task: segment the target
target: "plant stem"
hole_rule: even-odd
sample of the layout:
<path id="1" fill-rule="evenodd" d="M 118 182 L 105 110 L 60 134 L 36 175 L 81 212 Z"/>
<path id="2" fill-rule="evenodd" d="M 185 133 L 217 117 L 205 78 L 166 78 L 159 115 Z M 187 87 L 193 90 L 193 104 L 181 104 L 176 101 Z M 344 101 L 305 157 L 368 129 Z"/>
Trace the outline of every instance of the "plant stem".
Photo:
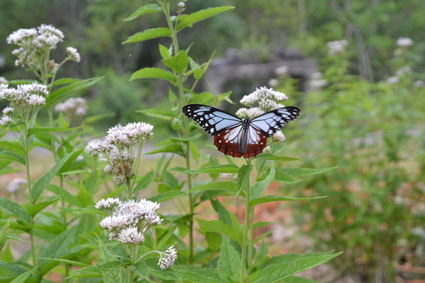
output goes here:
<path id="1" fill-rule="evenodd" d="M 246 195 L 245 200 L 245 217 L 243 233 L 242 253 L 241 260 L 241 268 L 240 281 L 241 283 L 245 282 L 249 282 L 249 275 L 251 263 L 252 251 L 252 223 L 253 209 L 249 206 L 250 198 L 250 183 L 248 178 L 248 180 L 245 192 Z M 248 167 L 251 165 L 251 159 L 245 159 Z"/>

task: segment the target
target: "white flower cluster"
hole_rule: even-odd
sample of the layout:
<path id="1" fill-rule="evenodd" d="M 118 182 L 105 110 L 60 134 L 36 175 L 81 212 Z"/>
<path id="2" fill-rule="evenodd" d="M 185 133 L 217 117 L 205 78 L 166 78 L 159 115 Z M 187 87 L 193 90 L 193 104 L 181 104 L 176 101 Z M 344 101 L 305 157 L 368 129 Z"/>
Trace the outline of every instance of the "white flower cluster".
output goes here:
<path id="1" fill-rule="evenodd" d="M 62 103 L 58 103 L 55 108 L 55 111 L 60 112 L 65 112 L 70 114 L 74 114 L 79 116 L 83 116 L 86 114 L 87 110 L 86 100 L 83 98 L 77 97 L 79 98 L 70 98 L 65 101 Z"/>
<path id="2" fill-rule="evenodd" d="M 26 185 L 28 183 L 26 179 L 22 178 L 15 178 L 7 185 L 6 190 L 10 193 L 14 193 L 16 192 L 24 186 L 22 185 Z"/>
<path id="3" fill-rule="evenodd" d="M 406 37 L 402 37 L 397 39 L 396 43 L 398 47 L 406 47 L 410 46 L 414 44 L 414 41 L 411 39 Z"/>
<path id="4" fill-rule="evenodd" d="M 30 67 L 37 67 L 36 65 L 43 61 L 50 50 L 56 48 L 57 44 L 64 40 L 64 33 L 51 25 L 42 24 L 39 28 L 19 29 L 8 36 L 7 41 L 8 44 L 14 44 L 20 46 L 11 53 L 19 58 L 15 62 L 15 66 Z M 67 59 L 79 62 L 80 60 L 80 56 L 75 48 L 71 47 L 66 48 L 68 55 Z M 49 71 L 52 72 L 56 71 L 59 65 L 55 64 L 53 60 L 50 60 L 47 65 Z"/>
<path id="5" fill-rule="evenodd" d="M 309 83 L 310 86 L 312 90 L 318 90 L 326 86 L 328 82 L 326 81 L 328 80 L 322 79 L 323 75 L 321 72 L 317 72 L 312 75 L 312 79 Z"/>
<path id="6" fill-rule="evenodd" d="M 101 227 L 109 231 L 110 232 L 109 236 L 110 240 L 114 239 L 127 244 L 134 244 L 136 245 L 144 243 L 144 234 L 152 227 L 161 224 L 162 220 L 155 211 L 161 206 L 157 203 L 143 199 L 139 201 L 131 200 L 122 202 L 117 199 L 103 199 L 97 203 L 95 207 L 104 211 L 111 212 L 112 210 L 112 215 L 107 217 L 100 222 Z"/>
<path id="7" fill-rule="evenodd" d="M 280 108 L 285 106 L 279 103 L 289 98 L 285 94 L 266 87 L 260 87 L 250 94 L 246 95 L 240 100 L 241 104 L 245 105 L 252 108 L 248 109 L 242 108 L 236 113 L 239 117 L 244 118 L 246 117 L 253 118 L 265 112 L 275 109 Z M 252 107 L 254 104 L 258 104 L 258 107 Z"/>
<path id="8" fill-rule="evenodd" d="M 410 67 L 406 66 L 400 68 L 394 73 L 398 76 L 402 76 L 406 74 L 408 74 L 412 72 L 412 69 Z"/>
<path id="9" fill-rule="evenodd" d="M 22 85 L 18 85 L 16 89 L 15 88 L 11 88 L 6 84 L 0 84 L 0 99 L 5 99 L 10 101 L 13 107 L 8 107 L 2 110 L 3 115 L 0 119 L 0 124 L 4 126 L 8 125 L 13 122 L 11 115 L 13 113 L 14 109 L 18 109 L 20 111 L 25 111 L 32 107 L 38 107 L 45 104 L 46 100 L 44 97 L 48 95 L 48 92 L 46 86 L 40 84 L 34 83 L 35 84 Z"/>
<path id="10" fill-rule="evenodd" d="M 390 85 L 392 85 L 396 84 L 400 82 L 400 78 L 397 76 L 392 76 L 387 79 L 387 83 Z"/>
<path id="11" fill-rule="evenodd" d="M 174 247 L 173 245 L 166 250 L 166 252 L 160 253 L 160 258 L 158 264 L 162 270 L 167 269 L 171 264 L 172 266 L 177 258 L 177 252 Z"/>
<path id="12" fill-rule="evenodd" d="M 147 123 L 141 122 L 130 123 L 125 126 L 118 125 L 109 129 L 107 133 L 107 136 L 100 140 L 92 140 L 87 146 L 85 150 L 88 153 L 94 155 L 100 155 L 101 159 L 108 162 L 104 169 L 105 172 L 114 175 L 113 179 L 119 184 L 125 184 L 133 174 L 133 165 L 135 158 L 133 152 L 136 146 L 142 147 L 142 146 L 146 139 L 151 138 L 153 134 L 153 126 Z"/>
<path id="13" fill-rule="evenodd" d="M 348 41 L 344 39 L 342 40 L 336 41 L 332 41 L 327 43 L 328 50 L 328 54 L 331 55 L 341 54 L 341 53 L 345 52 L 345 48 L 348 44 Z"/>

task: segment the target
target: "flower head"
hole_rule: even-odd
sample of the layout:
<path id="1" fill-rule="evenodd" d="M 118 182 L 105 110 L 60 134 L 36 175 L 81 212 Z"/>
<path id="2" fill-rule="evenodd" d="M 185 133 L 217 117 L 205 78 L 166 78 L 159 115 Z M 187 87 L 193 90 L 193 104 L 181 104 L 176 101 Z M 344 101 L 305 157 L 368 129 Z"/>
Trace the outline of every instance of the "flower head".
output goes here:
<path id="1" fill-rule="evenodd" d="M 402 47 L 406 47 L 410 46 L 414 44 L 414 41 L 411 39 L 407 37 L 400 37 L 402 38 L 398 38 L 396 42 L 397 46 Z"/>
<path id="2" fill-rule="evenodd" d="M 26 179 L 22 178 L 15 178 L 7 185 L 6 190 L 10 193 L 14 193 L 16 192 L 24 186 L 22 185 L 26 185 L 28 183 Z"/>
<path id="3" fill-rule="evenodd" d="M 256 103 L 257 103 L 260 109 L 265 112 L 282 107 L 284 106 L 279 103 L 289 98 L 285 94 L 266 87 L 261 87 L 256 89 L 253 93 L 245 96 L 239 101 L 244 105 L 251 107 Z"/>
<path id="4" fill-rule="evenodd" d="M 391 85 L 397 84 L 400 80 L 401 79 L 397 76 L 392 76 L 387 79 L 387 83 Z"/>
<path id="5" fill-rule="evenodd" d="M 12 88 L 4 88 L 8 86 L 3 84 L 0 87 L 0 98 L 9 100 L 17 109 L 21 110 L 25 110 L 29 107 L 35 107 L 40 106 L 45 104 L 45 98 L 43 97 L 49 94 L 45 85 L 34 83 L 35 84 L 18 85 L 16 89 Z"/>
<path id="6" fill-rule="evenodd" d="M 177 258 L 177 252 L 174 247 L 173 245 L 166 250 L 166 252 L 160 253 L 160 258 L 158 264 L 162 270 L 166 269 L 170 266 L 174 264 L 174 263 Z"/>
<path id="7" fill-rule="evenodd" d="M 334 55 L 342 53 L 345 51 L 345 47 L 348 45 L 348 41 L 344 39 L 342 40 L 336 41 L 332 41 L 327 43 L 328 50 L 328 54 L 330 55 Z"/>
<path id="8" fill-rule="evenodd" d="M 87 110 L 86 100 L 84 98 L 78 97 L 76 98 L 70 98 L 65 101 L 62 103 L 58 103 L 55 108 L 55 111 L 59 112 L 63 112 L 67 113 L 71 115 L 83 116 L 86 114 Z"/>
<path id="9" fill-rule="evenodd" d="M 107 212 L 111 212 L 117 207 L 121 204 L 121 203 L 120 199 L 116 198 L 110 198 L 106 199 L 102 199 L 96 203 L 95 207 L 100 210 Z"/>
<path id="10" fill-rule="evenodd" d="M 72 47 L 67 47 L 66 50 L 68 54 L 69 59 L 77 62 L 80 62 L 81 58 L 79 53 L 78 52 L 76 48 Z"/>

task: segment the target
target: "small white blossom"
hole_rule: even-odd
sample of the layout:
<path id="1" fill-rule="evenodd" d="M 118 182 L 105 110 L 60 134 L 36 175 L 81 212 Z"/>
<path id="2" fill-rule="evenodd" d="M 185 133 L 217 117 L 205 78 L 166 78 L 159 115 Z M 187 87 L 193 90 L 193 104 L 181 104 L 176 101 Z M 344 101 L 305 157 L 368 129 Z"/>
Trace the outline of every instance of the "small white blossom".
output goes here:
<path id="1" fill-rule="evenodd" d="M 2 115 L 0 119 L 0 125 L 5 126 L 5 127 L 9 125 L 14 122 L 13 118 L 8 115 Z"/>
<path id="2" fill-rule="evenodd" d="M 328 50 L 329 48 L 328 53 L 329 55 L 333 55 L 342 53 L 345 51 L 345 47 L 348 45 L 348 41 L 344 39 L 343 40 L 328 42 L 327 44 Z"/>
<path id="3" fill-rule="evenodd" d="M 402 47 L 406 47 L 410 46 L 414 44 L 414 41 L 412 39 L 405 37 L 400 37 L 402 38 L 398 38 L 396 44 L 398 45 L 396 46 Z"/>
<path id="4" fill-rule="evenodd" d="M 143 243 L 145 239 L 143 234 L 140 232 L 137 231 L 139 230 L 135 227 L 130 227 L 123 230 L 122 229 L 118 235 L 117 240 L 125 244 L 131 244 L 138 245 Z"/>
<path id="5" fill-rule="evenodd" d="M 287 74 L 288 72 L 288 68 L 285 64 L 284 66 L 279 67 L 275 69 L 274 73 L 278 76 L 282 76 Z"/>
<path id="6" fill-rule="evenodd" d="M 392 76 L 388 78 L 387 81 L 388 84 L 393 85 L 399 83 L 400 79 L 398 76 Z"/>
<path id="7" fill-rule="evenodd" d="M 62 103 L 58 103 L 55 107 L 55 111 L 60 112 L 65 112 L 71 114 L 75 114 L 79 116 L 83 116 L 86 114 L 87 108 L 86 101 L 84 98 L 78 97 L 76 98 L 70 98 L 65 101 Z"/>
<path id="8" fill-rule="evenodd" d="M 177 252 L 174 247 L 175 246 L 171 246 L 171 247 L 167 249 L 165 253 L 161 253 L 160 256 L 160 258 L 158 264 L 162 270 L 166 269 L 170 266 L 174 264 L 174 263 L 177 258 Z"/>
<path id="9" fill-rule="evenodd" d="M 100 141 L 99 139 L 96 139 L 89 141 L 86 147 L 85 148 L 85 152 L 86 152 L 91 155 L 95 155 L 99 154 L 99 147 Z"/>
<path id="10" fill-rule="evenodd" d="M 241 118 L 248 118 L 252 119 L 261 115 L 264 114 L 264 111 L 257 107 L 253 107 L 251 108 L 240 108 L 236 113 L 237 116 Z"/>
<path id="11" fill-rule="evenodd" d="M 26 185 L 28 183 L 26 179 L 22 178 L 15 178 L 7 185 L 6 190 L 10 193 L 14 193 L 23 187 L 22 186 L 22 185 Z"/>
<path id="12" fill-rule="evenodd" d="M 119 216 L 110 216 L 105 218 L 100 222 L 100 226 L 105 229 L 110 231 L 119 230 L 126 228 L 127 228 L 130 223 L 128 223 L 128 219 L 127 217 L 122 215 L 117 215 Z"/>
<path id="13" fill-rule="evenodd" d="M 102 199 L 96 203 L 95 207 L 100 210 L 108 212 L 108 211 L 112 212 L 112 210 L 113 210 L 121 204 L 121 203 L 120 199 L 116 198 L 110 198 L 106 199 Z"/>
<path id="14" fill-rule="evenodd" d="M 3 109 L 2 112 L 2 113 L 6 115 L 10 115 L 14 110 L 14 108 L 12 107 L 7 107 Z"/>
<path id="15" fill-rule="evenodd" d="M 418 81 L 415 81 L 413 85 L 415 86 L 413 87 L 420 88 L 425 86 L 425 82 L 421 80 L 416 80 Z"/>
<path id="16" fill-rule="evenodd" d="M 183 2 L 179 2 L 178 5 L 179 8 L 181 9 L 185 8 L 185 3 Z"/>
<path id="17" fill-rule="evenodd" d="M 43 97 L 39 95 L 38 95 L 33 94 L 28 97 L 28 104 L 32 106 L 38 106 L 45 105 L 46 101 L 47 100 Z"/>
<path id="18" fill-rule="evenodd" d="M 34 28 L 30 28 L 32 29 L 20 29 L 14 32 L 8 36 L 7 41 L 8 44 L 30 44 L 32 40 L 32 38 L 36 36 L 37 32 L 38 31 Z"/>
<path id="19" fill-rule="evenodd" d="M 309 84 L 312 89 L 314 90 L 318 90 L 324 87 L 328 84 L 327 80 L 323 79 L 315 79 L 311 80 Z"/>
<path id="20" fill-rule="evenodd" d="M 413 72 L 411 71 L 413 70 L 409 67 L 407 66 L 403 66 L 405 67 L 402 67 L 395 72 L 396 76 L 401 76 L 405 74 Z"/>
<path id="21" fill-rule="evenodd" d="M 72 47 L 67 47 L 66 50 L 70 59 L 77 62 L 80 62 L 81 58 L 79 53 L 78 52 L 76 48 Z"/>
<path id="22" fill-rule="evenodd" d="M 247 106 L 252 107 L 254 103 L 257 103 L 261 109 L 266 112 L 278 108 L 283 107 L 283 105 L 278 103 L 289 98 L 283 93 L 264 87 L 260 87 L 250 94 L 243 97 L 240 101 L 242 104 Z"/>
<path id="23" fill-rule="evenodd" d="M 269 86 L 272 87 L 276 87 L 278 84 L 280 82 L 276 79 L 270 79 L 268 83 Z"/>
<path id="24" fill-rule="evenodd" d="M 0 77 L 0 84 L 7 84 L 8 82 L 8 80 L 3 77 Z"/>
<path id="25" fill-rule="evenodd" d="M 284 134 L 280 131 L 277 131 L 272 137 L 274 141 L 276 141 L 280 142 L 285 140 L 286 138 Z"/>

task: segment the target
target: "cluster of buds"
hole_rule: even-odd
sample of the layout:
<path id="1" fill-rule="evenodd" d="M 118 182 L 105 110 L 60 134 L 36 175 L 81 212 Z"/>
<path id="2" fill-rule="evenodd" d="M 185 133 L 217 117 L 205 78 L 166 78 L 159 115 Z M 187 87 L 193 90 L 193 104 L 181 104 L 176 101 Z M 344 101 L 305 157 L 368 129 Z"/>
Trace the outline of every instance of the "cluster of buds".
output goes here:
<path id="1" fill-rule="evenodd" d="M 48 60 L 48 56 L 51 49 L 55 49 L 58 43 L 62 42 L 64 39 L 64 34 L 58 29 L 50 25 L 43 24 L 37 28 L 23 29 L 19 29 L 8 36 L 6 43 L 20 46 L 11 53 L 19 58 L 15 62 L 16 66 L 28 67 L 40 70 L 42 68 L 46 68 L 51 73 L 55 73 L 57 70 L 60 64 L 55 63 L 54 60 Z M 67 50 L 68 55 L 63 62 L 67 60 L 80 61 L 80 56 L 76 49 L 72 47 L 68 47 Z"/>
<path id="2" fill-rule="evenodd" d="M 12 106 L 4 108 L 2 111 L 3 116 L 0 119 L 0 124 L 4 126 L 10 125 L 13 122 L 12 115 L 15 109 L 20 113 L 22 118 L 28 118 L 27 111 L 33 110 L 40 106 L 45 105 L 46 100 L 45 97 L 49 93 L 45 85 L 34 83 L 35 84 L 22 85 L 18 85 L 17 88 L 11 88 L 6 84 L 0 84 L 0 99 L 4 99 L 9 100 Z"/>
<path id="3" fill-rule="evenodd" d="M 248 118 L 253 119 L 269 111 L 279 108 L 284 107 L 284 105 L 280 103 L 289 98 L 284 93 L 276 91 L 270 88 L 264 87 L 260 87 L 253 92 L 249 94 L 244 96 L 240 101 L 240 103 L 251 108 L 240 108 L 235 114 L 241 118 Z M 274 141 L 281 141 L 285 140 L 285 136 L 282 132 L 278 131 L 272 137 Z M 258 107 L 254 107 L 254 105 L 258 105 Z"/>
<path id="4" fill-rule="evenodd" d="M 94 140 L 89 143 L 86 148 L 86 152 L 93 155 L 99 155 L 101 160 L 108 162 L 104 169 L 104 171 L 113 175 L 113 179 L 119 184 L 127 183 L 134 172 L 133 164 L 136 159 L 141 156 L 134 156 L 134 152 L 140 154 L 143 143 L 153 135 L 153 126 L 147 123 L 141 122 L 136 123 L 130 123 L 125 126 L 118 125 L 109 129 L 107 133 L 107 136 L 100 140 Z"/>
<path id="5" fill-rule="evenodd" d="M 122 202 L 117 198 L 109 198 L 98 201 L 95 207 L 111 215 L 103 219 L 100 223 L 101 227 L 109 231 L 109 240 L 116 240 L 124 244 L 141 245 L 145 242 L 145 234 L 155 226 L 161 224 L 162 220 L 158 215 L 156 211 L 160 206 L 158 203 L 143 199 L 139 201 L 133 200 Z M 158 264 L 161 269 L 165 269 L 174 264 L 174 263 L 177 258 L 177 253 L 174 247 L 172 246 L 164 252 L 158 252 L 160 256 Z"/>
<path id="6" fill-rule="evenodd" d="M 81 120 L 83 116 L 85 116 L 87 112 L 88 107 L 84 98 L 78 97 L 76 98 L 70 98 L 65 101 L 62 103 L 58 103 L 55 108 L 55 111 L 64 113 L 67 117 L 70 122 L 74 121 L 75 120 Z"/>
<path id="7" fill-rule="evenodd" d="M 328 50 L 328 54 L 331 55 L 335 55 L 340 54 L 345 52 L 345 48 L 348 44 L 348 41 L 344 39 L 342 40 L 336 41 L 332 41 L 327 43 Z"/>
<path id="8" fill-rule="evenodd" d="M 309 84 L 312 90 L 316 91 L 317 90 L 324 88 L 328 83 L 326 79 L 323 79 L 323 74 L 320 72 L 316 72 L 312 74 L 311 82 L 310 80 Z"/>

